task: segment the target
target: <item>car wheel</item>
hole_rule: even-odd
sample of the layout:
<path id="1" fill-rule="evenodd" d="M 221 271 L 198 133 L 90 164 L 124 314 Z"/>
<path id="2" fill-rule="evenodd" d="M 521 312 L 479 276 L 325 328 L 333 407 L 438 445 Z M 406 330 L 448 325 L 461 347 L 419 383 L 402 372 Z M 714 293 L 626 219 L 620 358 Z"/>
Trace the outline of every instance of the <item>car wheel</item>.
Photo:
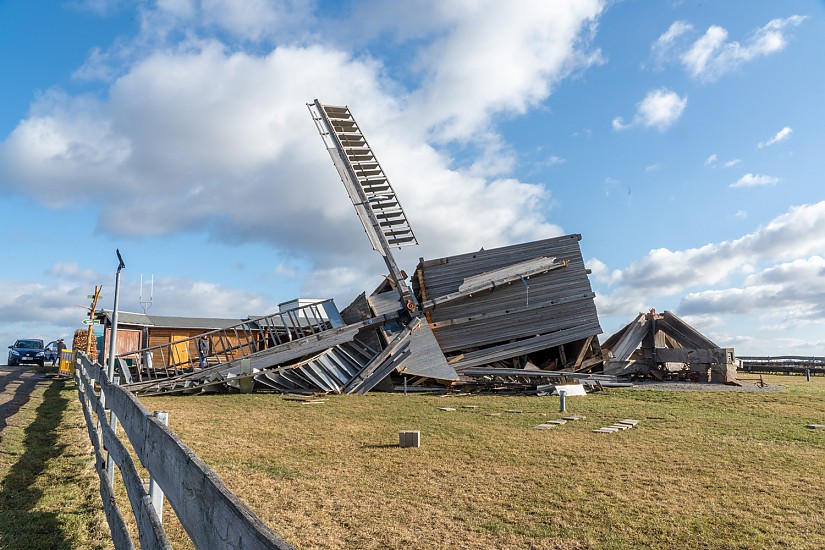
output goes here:
<path id="1" fill-rule="evenodd" d="M 13 360 L 9 360 L 8 362 L 8 366 L 16 366 L 16 362 Z"/>
<path id="2" fill-rule="evenodd" d="M 38 366 L 42 368 L 43 368 L 45 363 L 44 362 L 42 359 L 41 361 L 37 362 Z"/>

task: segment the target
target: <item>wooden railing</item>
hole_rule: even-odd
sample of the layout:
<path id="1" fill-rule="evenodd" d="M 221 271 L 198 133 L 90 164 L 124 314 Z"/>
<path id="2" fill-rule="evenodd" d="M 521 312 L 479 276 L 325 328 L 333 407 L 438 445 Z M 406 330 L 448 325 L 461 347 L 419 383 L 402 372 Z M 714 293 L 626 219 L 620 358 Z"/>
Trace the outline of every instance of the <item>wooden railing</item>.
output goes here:
<path id="1" fill-rule="evenodd" d="M 201 549 L 235 548 L 252 549 L 289 549 L 294 548 L 262 522 L 257 515 L 226 487 L 218 476 L 179 439 L 162 421 L 152 414 L 129 392 L 107 380 L 105 371 L 101 365 L 91 363 L 85 355 L 79 353 L 76 360 L 75 380 L 94 452 L 104 510 L 116 550 L 135 548 L 122 514 L 114 499 L 114 464 L 119 469 L 136 522 L 140 547 L 144 549 L 172 549 L 162 526 L 158 499 L 152 499 L 143 484 L 130 453 L 116 433 L 117 422 L 121 425 L 137 458 L 163 493 L 195 547 Z"/>

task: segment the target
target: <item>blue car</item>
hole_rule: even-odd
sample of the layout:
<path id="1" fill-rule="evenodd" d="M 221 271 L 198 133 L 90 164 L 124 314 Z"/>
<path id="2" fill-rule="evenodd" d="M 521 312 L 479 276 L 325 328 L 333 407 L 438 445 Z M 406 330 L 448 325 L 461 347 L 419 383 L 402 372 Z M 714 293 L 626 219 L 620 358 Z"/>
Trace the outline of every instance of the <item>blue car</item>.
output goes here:
<path id="1" fill-rule="evenodd" d="M 14 345 L 8 347 L 10 350 L 7 363 L 10 367 L 26 363 L 35 364 L 43 368 L 45 361 L 45 353 L 43 340 L 37 339 L 22 339 L 16 341 Z"/>

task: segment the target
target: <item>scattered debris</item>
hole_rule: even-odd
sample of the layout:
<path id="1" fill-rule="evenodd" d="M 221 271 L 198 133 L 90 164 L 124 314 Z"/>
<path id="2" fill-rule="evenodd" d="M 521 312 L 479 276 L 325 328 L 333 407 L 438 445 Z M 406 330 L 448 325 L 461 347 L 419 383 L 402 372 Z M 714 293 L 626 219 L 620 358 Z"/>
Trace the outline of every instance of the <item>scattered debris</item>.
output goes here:
<path id="1" fill-rule="evenodd" d="M 647 314 L 641 313 L 637 318 L 605 341 L 601 346 L 607 356 L 603 370 L 604 374 L 624 376 L 645 376 L 661 380 L 666 378 L 731 384 L 738 385 L 736 374 L 736 360 L 733 348 L 721 348 L 670 311 L 659 314 L 652 308 Z"/>
<path id="2" fill-rule="evenodd" d="M 455 408 L 447 407 L 442 407 L 438 409 L 442 411 L 451 412 L 456 411 L 456 409 Z"/>
<path id="3" fill-rule="evenodd" d="M 806 425 L 806 428 L 813 430 L 825 430 L 825 424 L 810 424 Z"/>
<path id="4" fill-rule="evenodd" d="M 419 243 L 396 194 L 348 106 L 327 106 L 316 100 L 306 105 L 374 250 L 383 257 L 388 273 L 368 297 L 365 291 L 340 313 L 332 300 L 299 299 L 281 304 L 275 314 L 236 320 L 196 320 L 121 313 L 118 343 L 118 366 L 129 390 L 141 395 L 268 391 L 312 395 L 320 393 L 361 394 L 371 391 L 453 391 L 548 396 L 564 388 L 567 396 L 631 385 L 616 376 L 709 375 L 713 381 L 736 382 L 733 350 L 720 348 L 669 312 L 659 315 L 652 310 L 600 345 L 598 336 L 602 333 L 586 268 L 576 234 L 433 259 L 421 258 L 411 278 L 398 267 L 391 249 Z M 205 337 L 208 351 L 205 356 L 196 342 Z M 104 323 L 111 331 L 111 316 L 104 312 Z"/>
<path id="5" fill-rule="evenodd" d="M 597 429 L 592 430 L 593 433 L 614 433 L 618 431 L 622 431 L 630 429 L 638 425 L 639 421 L 631 419 L 624 419 L 626 420 L 621 420 L 614 424 L 609 426 Z"/>

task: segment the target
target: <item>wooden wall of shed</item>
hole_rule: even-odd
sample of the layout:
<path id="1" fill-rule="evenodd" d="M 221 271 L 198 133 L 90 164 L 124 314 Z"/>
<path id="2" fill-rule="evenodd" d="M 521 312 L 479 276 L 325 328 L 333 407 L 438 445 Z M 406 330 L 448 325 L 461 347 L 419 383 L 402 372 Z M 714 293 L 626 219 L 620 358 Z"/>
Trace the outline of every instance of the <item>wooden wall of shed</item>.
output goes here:
<path id="1" fill-rule="evenodd" d="M 149 332 L 149 347 L 160 346 L 167 346 L 163 348 L 153 350 L 153 363 L 158 366 L 164 365 L 168 364 L 169 349 L 168 345 L 175 341 L 196 337 L 204 333 L 212 331 L 205 329 L 189 329 L 154 327 L 150 327 Z M 193 339 L 188 342 L 188 349 L 190 358 L 198 358 L 197 340 Z M 228 348 L 236 348 L 239 344 L 239 338 L 233 335 L 223 337 Z M 236 350 L 227 354 L 221 354 L 220 359 L 225 362 L 238 358 L 242 355 Z M 214 354 L 222 349 L 217 343 L 213 343 L 211 353 Z"/>

